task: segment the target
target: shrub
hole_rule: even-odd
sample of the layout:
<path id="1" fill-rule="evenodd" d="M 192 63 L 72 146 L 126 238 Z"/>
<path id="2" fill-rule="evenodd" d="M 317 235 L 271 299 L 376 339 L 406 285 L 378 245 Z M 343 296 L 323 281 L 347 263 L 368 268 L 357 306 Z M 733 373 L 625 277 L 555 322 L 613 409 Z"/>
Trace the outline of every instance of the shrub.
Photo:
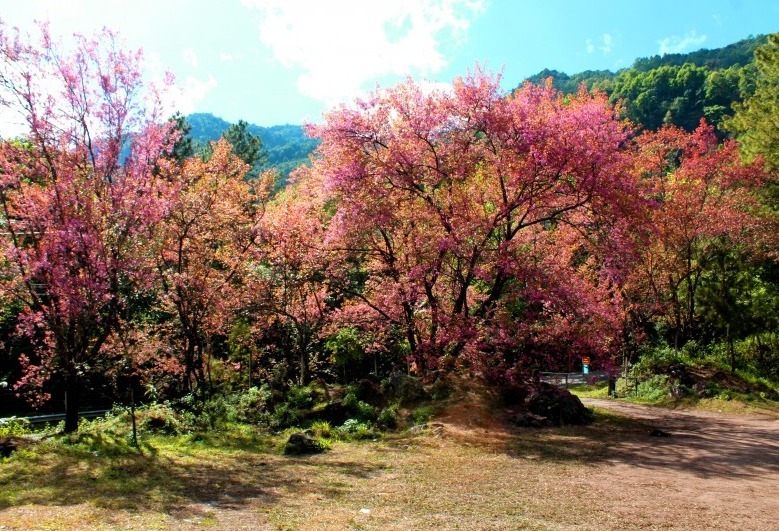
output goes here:
<path id="1" fill-rule="evenodd" d="M 400 405 L 399 402 L 395 402 L 382 410 L 379 414 L 376 422 L 381 429 L 393 429 L 397 427 L 398 423 L 399 409 Z"/>
<path id="2" fill-rule="evenodd" d="M 668 377 L 665 375 L 654 375 L 649 378 L 639 383 L 637 387 L 637 392 L 636 397 L 648 401 L 657 401 L 666 397 L 669 392 L 669 388 Z"/>
<path id="3" fill-rule="evenodd" d="M 354 418 L 364 422 L 371 422 L 376 420 L 378 416 L 378 409 L 364 401 L 358 399 L 357 395 L 354 389 L 350 389 L 344 397 L 342 403 L 352 414 Z"/>
<path id="4" fill-rule="evenodd" d="M 415 424 L 422 424 L 426 422 L 434 415 L 435 411 L 433 407 L 429 406 L 424 406 L 416 409 L 412 414 L 412 418 Z"/>
<path id="5" fill-rule="evenodd" d="M 331 439 L 334 435 L 334 430 L 330 423 L 326 421 L 317 421 L 312 423 L 309 429 L 314 437 L 318 438 Z"/>
<path id="6" fill-rule="evenodd" d="M 375 438 L 378 435 L 370 424 L 351 417 L 343 425 L 337 428 L 338 432 L 346 438 L 358 440 Z"/>
<path id="7" fill-rule="evenodd" d="M 11 418 L 0 419 L 0 437 L 5 436 L 21 436 L 30 433 L 31 429 L 30 423 L 26 419 L 14 417 L 9 417 Z"/>

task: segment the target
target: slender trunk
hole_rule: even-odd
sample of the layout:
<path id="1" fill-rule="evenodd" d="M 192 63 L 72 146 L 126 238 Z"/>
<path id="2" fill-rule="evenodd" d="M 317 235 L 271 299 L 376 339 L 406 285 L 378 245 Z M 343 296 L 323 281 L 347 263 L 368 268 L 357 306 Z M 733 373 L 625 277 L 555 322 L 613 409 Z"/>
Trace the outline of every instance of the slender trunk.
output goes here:
<path id="1" fill-rule="evenodd" d="M 736 362 L 735 351 L 734 347 L 733 340 L 730 334 L 730 326 L 728 323 L 726 326 L 726 336 L 729 349 L 731 366 L 731 373 L 735 373 L 736 369 Z"/>
<path id="2" fill-rule="evenodd" d="M 133 445 L 138 448 L 137 429 L 135 409 L 134 390 L 131 382 L 130 391 L 131 410 L 132 430 L 132 435 Z"/>
<path id="3" fill-rule="evenodd" d="M 301 386 L 305 385 L 307 377 L 307 354 L 305 349 L 301 349 L 299 356 L 299 385 Z"/>
<path id="4" fill-rule="evenodd" d="M 73 375 L 67 375 L 65 385 L 65 420 L 64 433 L 75 433 L 78 429 L 79 412 L 80 398 L 80 385 L 77 377 Z"/>
<path id="5" fill-rule="evenodd" d="M 248 356 L 248 388 L 252 388 L 252 356 L 253 352 L 250 348 L 247 354 Z"/>

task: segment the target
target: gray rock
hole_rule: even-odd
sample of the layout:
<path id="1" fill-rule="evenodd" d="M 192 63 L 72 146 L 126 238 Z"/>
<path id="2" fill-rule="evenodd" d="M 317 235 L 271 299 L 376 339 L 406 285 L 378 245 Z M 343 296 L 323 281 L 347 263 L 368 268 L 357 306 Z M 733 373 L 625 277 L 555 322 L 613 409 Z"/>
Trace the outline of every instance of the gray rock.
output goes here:
<path id="1" fill-rule="evenodd" d="M 305 433 L 296 432 L 296 433 L 291 434 L 287 442 L 284 447 L 284 453 L 287 455 L 301 455 L 322 453 L 324 449 L 316 439 Z"/>

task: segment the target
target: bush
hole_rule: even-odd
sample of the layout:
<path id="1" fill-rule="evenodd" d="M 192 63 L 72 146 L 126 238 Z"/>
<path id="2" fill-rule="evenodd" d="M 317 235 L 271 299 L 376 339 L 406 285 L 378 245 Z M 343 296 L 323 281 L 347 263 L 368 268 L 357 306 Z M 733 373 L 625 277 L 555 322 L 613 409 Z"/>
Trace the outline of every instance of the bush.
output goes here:
<path id="1" fill-rule="evenodd" d="M 14 417 L 9 417 L 11 418 L 0 419 L 0 437 L 5 436 L 20 436 L 28 434 L 31 432 L 31 425 L 26 419 Z"/>
<path id="2" fill-rule="evenodd" d="M 352 414 L 354 418 L 364 422 L 371 422 L 376 420 L 378 416 L 377 408 L 363 401 L 358 399 L 357 394 L 354 389 L 350 389 L 344 397 L 342 403 Z"/>
<path id="3" fill-rule="evenodd" d="M 332 438 L 335 434 L 334 430 L 330 423 L 326 421 L 317 421 L 312 423 L 309 429 L 313 436 L 317 438 L 321 438 L 328 439 Z"/>
<path id="4" fill-rule="evenodd" d="M 376 422 L 381 429 L 395 429 L 398 425 L 399 408 L 400 406 L 399 402 L 395 402 L 382 410 L 379 414 Z"/>
<path id="5" fill-rule="evenodd" d="M 637 389 L 636 397 L 651 402 L 658 401 L 664 398 L 668 395 L 670 389 L 667 375 L 654 375 L 649 378 L 639 383 Z"/>
<path id="6" fill-rule="evenodd" d="M 365 422 L 361 422 L 360 420 L 352 418 L 347 420 L 343 425 L 337 428 L 338 432 L 346 438 L 358 440 L 376 438 L 378 435 L 370 424 Z"/>
<path id="7" fill-rule="evenodd" d="M 666 346 L 660 346 L 658 347 L 645 349 L 641 354 L 639 360 L 633 365 L 632 370 L 633 375 L 637 377 L 648 376 L 660 373 L 664 373 L 668 372 L 669 368 L 682 362 L 681 357 L 677 354 L 673 348 Z"/>
<path id="8" fill-rule="evenodd" d="M 452 382 L 448 379 L 444 377 L 440 377 L 435 381 L 431 387 L 429 392 L 431 399 L 436 400 L 442 400 L 448 398 L 451 394 L 453 390 L 453 386 Z"/>
<path id="9" fill-rule="evenodd" d="M 424 406 L 416 409 L 412 414 L 412 419 L 415 424 L 422 424 L 428 421 L 434 415 L 435 411 L 433 407 L 429 406 Z"/>
<path id="10" fill-rule="evenodd" d="M 254 386 L 243 393 L 237 395 L 237 400 L 235 404 L 233 417 L 236 421 L 251 424 L 256 424 L 267 421 L 268 416 L 267 405 L 271 396 L 271 390 L 265 385 L 259 388 Z"/>

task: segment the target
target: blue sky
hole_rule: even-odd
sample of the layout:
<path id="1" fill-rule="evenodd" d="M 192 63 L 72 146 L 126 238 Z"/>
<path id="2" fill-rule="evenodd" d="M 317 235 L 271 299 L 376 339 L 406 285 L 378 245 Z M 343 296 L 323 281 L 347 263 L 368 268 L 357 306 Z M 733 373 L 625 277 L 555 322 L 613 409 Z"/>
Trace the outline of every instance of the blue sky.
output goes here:
<path id="1" fill-rule="evenodd" d="M 0 15 L 8 24 L 31 30 L 34 20 L 48 20 L 54 34 L 90 33 L 105 25 L 119 30 L 129 47 L 143 47 L 151 74 L 168 69 L 175 74 L 180 92 L 175 100 L 181 112 L 211 112 L 233 122 L 240 118 L 262 125 L 319 121 L 323 112 L 336 102 L 348 101 L 374 87 L 392 85 L 409 75 L 435 83 L 446 83 L 478 63 L 503 72 L 503 85 L 507 90 L 546 67 L 572 73 L 588 69 L 617 69 L 630 66 L 636 57 L 720 47 L 751 35 L 779 32 L 779 0 L 540 0 L 151 0 L 0 0 Z"/>

